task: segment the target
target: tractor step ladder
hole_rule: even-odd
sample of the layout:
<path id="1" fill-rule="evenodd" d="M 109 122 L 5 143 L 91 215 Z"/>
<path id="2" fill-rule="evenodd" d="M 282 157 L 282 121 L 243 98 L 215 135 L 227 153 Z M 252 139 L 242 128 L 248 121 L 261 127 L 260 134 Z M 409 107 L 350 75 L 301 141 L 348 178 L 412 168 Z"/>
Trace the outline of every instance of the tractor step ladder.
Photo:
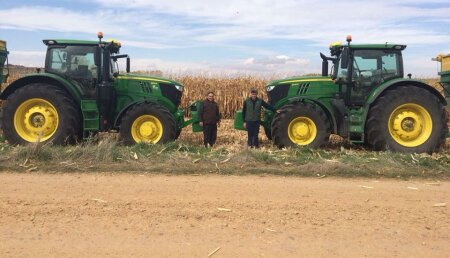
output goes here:
<path id="1" fill-rule="evenodd" d="M 81 100 L 81 108 L 83 116 L 83 127 L 85 132 L 88 131 L 98 131 L 99 129 L 99 113 L 96 101 L 94 100 Z"/>
<path id="2" fill-rule="evenodd" d="M 358 109 L 353 109 L 349 111 L 349 141 L 354 144 L 360 144 L 364 143 L 364 121 L 363 117 L 364 113 L 364 109 L 360 108 Z"/>

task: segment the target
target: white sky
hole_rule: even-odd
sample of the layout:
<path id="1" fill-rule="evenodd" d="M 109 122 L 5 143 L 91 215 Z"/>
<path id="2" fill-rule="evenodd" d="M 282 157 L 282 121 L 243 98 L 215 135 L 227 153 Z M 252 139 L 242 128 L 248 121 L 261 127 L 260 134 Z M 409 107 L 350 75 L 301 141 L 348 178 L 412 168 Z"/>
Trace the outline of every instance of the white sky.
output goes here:
<path id="1" fill-rule="evenodd" d="M 450 53 L 450 1 L 385 0 L 375 1 L 360 1 L 344 0 L 340 1 L 262 0 L 237 1 L 193 0 L 188 1 L 174 0 L 159 1 L 133 0 L 51 1 L 16 1 L 0 0 L 0 38 L 8 41 L 11 63 L 36 66 L 43 66 L 45 46 L 41 43 L 44 38 L 96 39 L 96 31 L 103 31 L 106 38 L 114 38 L 123 42 L 122 53 L 128 53 L 132 58 L 132 67 L 136 70 L 154 70 L 192 72 L 245 73 L 273 74 L 284 73 L 289 74 L 320 73 L 319 51 L 328 54 L 328 44 L 334 41 L 344 41 L 347 34 L 352 34 L 355 43 L 374 43 L 395 42 L 409 45 L 404 52 L 405 70 L 419 77 L 436 77 L 436 64 L 430 60 L 439 53 Z"/>

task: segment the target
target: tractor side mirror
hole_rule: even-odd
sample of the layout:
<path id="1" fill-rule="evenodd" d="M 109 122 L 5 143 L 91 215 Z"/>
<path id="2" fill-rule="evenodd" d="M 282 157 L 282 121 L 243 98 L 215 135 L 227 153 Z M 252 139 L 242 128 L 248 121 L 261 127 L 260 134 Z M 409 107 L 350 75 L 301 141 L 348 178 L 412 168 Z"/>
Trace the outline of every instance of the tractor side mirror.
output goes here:
<path id="1" fill-rule="evenodd" d="M 126 72 L 129 73 L 130 73 L 130 59 L 131 58 L 127 57 L 126 62 Z"/>
<path id="2" fill-rule="evenodd" d="M 343 69 L 347 69 L 348 68 L 348 64 L 349 54 L 348 48 L 344 48 L 341 55 L 341 66 L 339 66 Z"/>

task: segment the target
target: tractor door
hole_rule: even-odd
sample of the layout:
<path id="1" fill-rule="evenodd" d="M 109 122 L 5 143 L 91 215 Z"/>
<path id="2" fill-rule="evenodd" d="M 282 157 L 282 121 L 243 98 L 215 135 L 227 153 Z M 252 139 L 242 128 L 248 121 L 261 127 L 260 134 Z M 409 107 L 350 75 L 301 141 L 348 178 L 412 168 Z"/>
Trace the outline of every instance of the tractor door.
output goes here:
<path id="1" fill-rule="evenodd" d="M 349 104 L 353 106 L 360 106 L 364 105 L 368 96 L 376 87 L 389 80 L 403 77 L 403 73 L 401 53 L 400 51 L 391 50 L 369 49 L 364 49 L 362 50 L 358 49 L 353 51 L 351 56 L 352 64 L 350 67 L 349 76 L 351 76 L 348 81 L 350 85 L 348 89 L 349 93 Z"/>

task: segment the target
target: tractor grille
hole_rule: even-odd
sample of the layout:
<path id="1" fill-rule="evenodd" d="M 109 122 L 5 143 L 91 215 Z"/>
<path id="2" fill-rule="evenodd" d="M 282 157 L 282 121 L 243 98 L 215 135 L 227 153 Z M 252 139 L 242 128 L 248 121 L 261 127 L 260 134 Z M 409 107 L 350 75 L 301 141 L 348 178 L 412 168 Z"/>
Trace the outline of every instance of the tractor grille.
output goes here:
<path id="1" fill-rule="evenodd" d="M 178 107 L 179 106 L 181 102 L 182 92 L 176 89 L 175 85 L 171 84 L 160 83 L 160 88 L 163 96 L 169 99 L 174 105 Z"/>
<path id="2" fill-rule="evenodd" d="M 268 92 L 268 96 L 269 104 L 274 105 L 280 100 L 288 95 L 290 84 L 282 84 L 275 86 L 274 89 Z"/>

